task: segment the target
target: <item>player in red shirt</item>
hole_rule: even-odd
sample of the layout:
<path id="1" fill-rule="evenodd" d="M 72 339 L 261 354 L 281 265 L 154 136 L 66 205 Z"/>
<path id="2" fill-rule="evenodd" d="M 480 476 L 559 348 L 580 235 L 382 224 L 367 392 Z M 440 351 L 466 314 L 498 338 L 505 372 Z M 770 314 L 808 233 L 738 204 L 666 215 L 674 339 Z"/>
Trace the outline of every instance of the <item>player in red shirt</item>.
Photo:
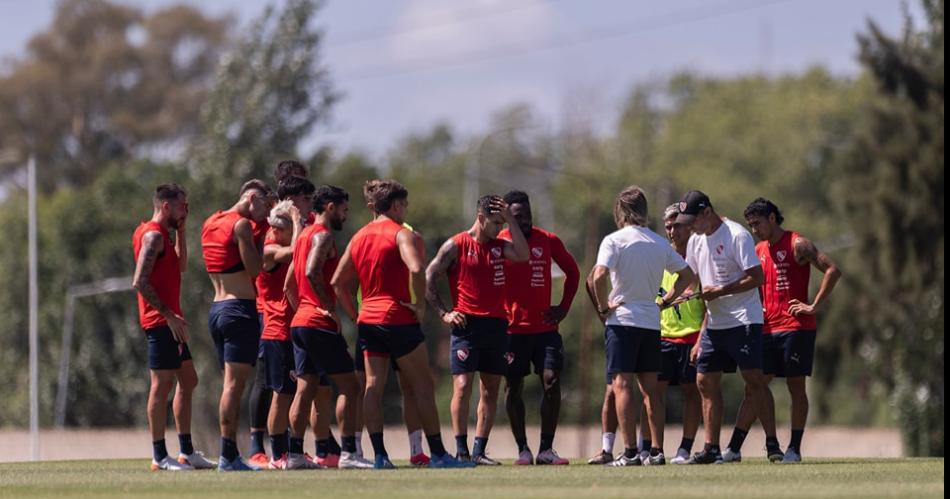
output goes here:
<path id="1" fill-rule="evenodd" d="M 192 448 L 191 433 L 192 396 L 198 380 L 187 343 L 189 338 L 188 325 L 182 315 L 180 304 L 181 275 L 187 267 L 187 253 L 185 223 L 189 211 L 186 192 L 176 184 L 158 185 L 153 196 L 153 217 L 139 225 L 132 238 L 134 259 L 136 263 L 133 284 L 138 293 L 139 320 L 148 342 L 150 386 L 148 401 L 148 420 L 153 442 L 152 470 L 183 470 L 195 468 L 209 468 L 215 466 Z M 173 402 L 173 410 L 179 435 L 180 453 L 178 460 L 169 458 L 165 444 L 166 410 L 167 398 L 177 379 L 178 383 Z M 174 242 L 170 234 L 175 231 Z"/>
<path id="2" fill-rule="evenodd" d="M 501 464 L 487 457 L 486 447 L 497 409 L 497 398 L 501 379 L 507 372 L 507 314 L 505 308 L 505 290 L 506 284 L 505 261 L 526 262 L 530 255 L 529 247 L 509 205 L 499 196 L 484 196 L 478 200 L 476 220 L 471 229 L 456 235 L 444 243 L 426 271 L 427 286 L 426 297 L 444 322 L 452 328 L 451 362 L 454 381 L 454 390 L 451 408 L 459 460 L 470 459 L 479 465 L 496 465 Z M 469 456 L 467 440 L 469 402 L 475 372 L 480 372 L 480 395 L 474 452 Z M 439 281 L 448 276 L 454 307 L 446 307 L 438 293 Z M 497 237 L 507 222 L 512 241 L 501 240 Z"/>
<path id="3" fill-rule="evenodd" d="M 395 180 L 381 180 L 370 193 L 376 218 L 357 232 L 344 253 L 332 283 L 346 313 L 358 326 L 360 351 L 364 355 L 366 367 L 366 383 L 363 415 L 375 453 L 375 468 L 380 469 L 394 469 L 385 449 L 383 438 L 382 396 L 392 359 L 397 363 L 405 387 L 409 386 L 415 397 L 416 405 L 431 452 L 430 468 L 452 468 L 469 467 L 472 463 L 461 463 L 447 453 L 442 442 L 440 425 L 425 340 L 420 326 L 425 314 L 425 302 L 420 299 L 425 292 L 424 262 L 419 248 L 421 243 L 415 233 L 404 227 L 408 206 L 408 191 Z M 357 280 L 362 294 L 362 305 L 358 312 L 353 299 Z"/>
<path id="4" fill-rule="evenodd" d="M 817 330 L 816 311 L 829 297 L 841 274 L 835 262 L 826 254 L 818 250 L 814 243 L 797 232 L 785 230 L 782 226 L 784 219 L 778 207 L 768 199 L 756 198 L 746 209 L 744 215 L 752 233 L 760 240 L 755 250 L 762 263 L 765 279 L 760 289 L 765 313 L 763 356 L 763 368 L 767 383 L 776 377 L 785 377 L 791 399 L 791 439 L 782 463 L 801 462 L 801 444 L 809 407 L 806 388 L 806 378 L 812 374 L 812 370 Z M 757 417 L 747 400 L 743 400 L 729 447 L 723 455 L 724 460 L 739 460 L 741 444 Z M 821 285 L 812 302 L 808 298 L 811 266 L 823 273 Z M 774 415 L 774 400 L 769 389 L 768 406 Z"/>
<path id="5" fill-rule="evenodd" d="M 516 465 L 546 464 L 567 465 L 569 461 L 560 457 L 553 449 L 553 441 L 558 422 L 561 401 L 560 374 L 564 364 L 563 343 L 557 326 L 567 315 L 579 286 L 580 273 L 575 259 L 556 235 L 533 225 L 530 199 L 525 192 L 513 191 L 503 196 L 530 248 L 530 261 L 522 263 L 506 262 L 506 308 L 508 316 L 508 366 L 506 396 L 506 407 L 512 431 L 518 446 L 519 456 Z M 541 408 L 541 441 L 536 462 L 527 444 L 525 428 L 525 406 L 523 398 L 524 378 L 530 374 L 533 362 L 535 374 L 540 376 L 543 389 Z M 552 305 L 552 260 L 565 273 L 565 281 L 562 297 L 558 305 Z M 510 232 L 506 228 L 498 238 L 511 241 Z"/>
<path id="6" fill-rule="evenodd" d="M 348 194 L 337 186 L 321 186 L 315 194 L 313 207 L 316 214 L 315 223 L 303 231 L 295 244 L 293 258 L 293 274 L 288 276 L 287 292 L 289 300 L 297 305 L 291 327 L 297 378 L 297 392 L 290 410 L 292 433 L 286 467 L 290 469 L 304 469 L 316 466 L 303 455 L 303 439 L 314 399 L 323 376 L 329 376 L 338 387 L 344 402 L 338 414 L 342 441 L 342 451 L 338 465 L 342 468 L 371 468 L 372 464 L 359 457 L 356 451 L 356 398 L 359 387 L 346 341 L 342 335 L 340 320 L 336 313 L 336 297 L 330 283 L 340 258 L 332 233 L 342 229 L 348 213 Z"/>
<path id="7" fill-rule="evenodd" d="M 219 364 L 224 373 L 220 410 L 222 449 L 218 469 L 222 471 L 246 471 L 258 469 L 241 460 L 235 439 L 238 425 L 241 396 L 258 357 L 260 328 L 256 307 L 256 291 L 254 282 L 261 269 L 261 251 L 254 242 L 254 226 L 265 220 L 272 204 L 272 190 L 265 182 L 256 179 L 246 182 L 240 189 L 238 202 L 229 209 L 212 214 L 203 224 L 201 242 L 205 265 L 215 292 L 214 300 L 209 311 L 209 328 L 218 353 Z"/>

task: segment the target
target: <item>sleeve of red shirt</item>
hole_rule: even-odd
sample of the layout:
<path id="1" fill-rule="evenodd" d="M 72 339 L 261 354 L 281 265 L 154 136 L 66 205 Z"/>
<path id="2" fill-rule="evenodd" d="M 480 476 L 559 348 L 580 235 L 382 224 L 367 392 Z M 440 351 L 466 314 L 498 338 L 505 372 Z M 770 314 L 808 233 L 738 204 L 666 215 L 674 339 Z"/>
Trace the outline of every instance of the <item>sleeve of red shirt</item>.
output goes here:
<path id="1" fill-rule="evenodd" d="M 562 270 L 565 274 L 565 281 L 562 300 L 559 306 L 568 310 L 574 299 L 579 287 L 580 273 L 579 268 L 574 258 L 559 238 L 555 236 L 552 240 L 551 248 L 553 260 Z"/>

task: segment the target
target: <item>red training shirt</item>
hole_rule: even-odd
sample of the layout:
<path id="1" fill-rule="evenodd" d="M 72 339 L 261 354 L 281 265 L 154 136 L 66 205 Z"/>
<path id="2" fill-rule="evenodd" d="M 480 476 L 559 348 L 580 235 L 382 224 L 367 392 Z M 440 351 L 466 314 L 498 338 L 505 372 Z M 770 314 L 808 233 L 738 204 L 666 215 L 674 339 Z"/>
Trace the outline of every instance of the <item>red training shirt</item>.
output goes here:
<path id="1" fill-rule="evenodd" d="M 355 234 L 350 243 L 350 255 L 359 278 L 362 302 L 358 318 L 359 324 L 396 326 L 419 324 L 414 312 L 401 304 L 412 302 L 409 284 L 410 275 L 408 268 L 402 259 L 396 238 L 400 231 L 405 230 L 403 226 L 387 218 L 380 218 L 366 225 Z"/>
<path id="2" fill-rule="evenodd" d="M 479 243 L 466 231 L 452 237 L 458 250 L 458 259 L 448 270 L 451 291 L 455 306 L 454 310 L 469 315 L 479 317 L 506 318 L 505 303 L 505 288 L 506 282 L 504 249 L 506 241 L 498 238 L 483 244 Z"/>
<path id="3" fill-rule="evenodd" d="M 166 307 L 178 315 L 182 314 L 180 305 L 181 271 L 179 257 L 169 234 L 159 223 L 152 221 L 140 223 L 132 237 L 134 259 L 137 263 L 142 247 L 142 240 L 144 235 L 149 232 L 156 231 L 160 233 L 163 239 L 163 248 L 162 253 L 156 260 L 148 280 L 150 284 L 155 290 L 159 298 Z M 152 305 L 147 302 L 141 294 L 137 293 L 140 326 L 145 330 L 167 325 L 167 321 Z"/>
<path id="4" fill-rule="evenodd" d="M 330 303 L 322 303 L 313 289 L 306 275 L 307 260 L 312 249 L 314 236 L 324 232 L 331 232 L 323 224 L 315 224 L 304 229 L 295 243 L 293 259 L 294 275 L 297 285 L 299 301 L 298 307 L 291 323 L 291 327 L 303 327 L 337 332 L 337 323 L 316 309 L 318 308 L 328 311 L 335 311 L 336 299 L 334 291 L 330 284 L 340 258 L 338 254 L 326 260 L 322 270 L 322 274 Z"/>
<path id="5" fill-rule="evenodd" d="M 756 253 L 761 261 L 764 272 L 764 282 L 761 288 L 765 313 L 764 333 L 772 333 L 798 331 L 813 331 L 817 329 L 816 316 L 810 315 L 794 316 L 788 313 L 791 300 L 795 299 L 808 304 L 808 294 L 811 269 L 808 263 L 800 264 L 795 260 L 794 243 L 800 236 L 797 232 L 787 231 L 776 245 L 770 245 L 768 241 L 760 241 L 756 247 Z"/>

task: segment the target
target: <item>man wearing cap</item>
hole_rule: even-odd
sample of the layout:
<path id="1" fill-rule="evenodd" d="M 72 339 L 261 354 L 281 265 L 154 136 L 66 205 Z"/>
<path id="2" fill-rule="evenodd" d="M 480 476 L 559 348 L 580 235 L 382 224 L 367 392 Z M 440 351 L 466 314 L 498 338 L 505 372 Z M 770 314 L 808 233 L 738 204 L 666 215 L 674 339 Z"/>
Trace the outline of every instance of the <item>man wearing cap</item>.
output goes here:
<path id="1" fill-rule="evenodd" d="M 707 306 L 707 328 L 691 353 L 691 360 L 697 364 L 697 382 L 703 401 L 705 447 L 689 461 L 693 464 L 718 464 L 724 462 L 719 444 L 723 410 L 721 379 L 723 372 L 732 372 L 738 367 L 746 384 L 748 400 L 761 421 L 767 437 L 767 453 L 771 461 L 781 460 L 783 456 L 776 435 L 774 416 L 768 410 L 765 378 L 763 372 L 762 344 L 763 310 L 758 291 L 764 280 L 762 265 L 756 253 L 753 237 L 742 225 L 720 216 L 715 211 L 707 195 L 699 191 L 689 191 L 682 200 L 676 223 L 690 224 L 694 233 L 687 245 L 686 260 L 699 278 L 701 295 Z"/>

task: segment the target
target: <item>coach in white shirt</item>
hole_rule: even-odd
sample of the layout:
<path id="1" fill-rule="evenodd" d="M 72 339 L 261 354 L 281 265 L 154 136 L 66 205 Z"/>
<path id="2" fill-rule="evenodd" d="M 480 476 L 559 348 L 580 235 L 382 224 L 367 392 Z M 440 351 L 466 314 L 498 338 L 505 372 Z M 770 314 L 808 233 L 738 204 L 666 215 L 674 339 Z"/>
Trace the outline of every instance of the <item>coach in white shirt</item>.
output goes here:
<path id="1" fill-rule="evenodd" d="M 647 199 L 637 186 L 630 186 L 620 193 L 615 201 L 614 216 L 619 230 L 606 237 L 601 244 L 596 264 L 591 273 L 592 300 L 600 318 L 606 322 L 605 341 L 607 373 L 612 382 L 620 428 L 626 444 L 625 454 L 613 462 L 612 466 L 627 466 L 645 464 L 666 464 L 662 452 L 665 409 L 662 398 L 657 391 L 657 377 L 661 367 L 660 330 L 660 310 L 675 300 L 695 279 L 694 274 L 682 257 L 663 238 L 647 228 Z M 644 399 L 654 444 L 649 462 L 642 462 L 637 447 L 636 419 L 640 409 L 632 394 L 635 376 Z M 664 270 L 680 275 L 676 285 L 663 299 L 659 307 L 656 301 Z M 608 294 L 608 274 L 612 291 Z"/>
<path id="2" fill-rule="evenodd" d="M 697 383 L 703 399 L 704 429 L 706 444 L 704 449 L 692 458 L 691 463 L 698 464 L 722 463 L 723 459 L 719 445 L 723 408 L 721 382 L 722 372 L 735 372 L 737 366 L 746 384 L 746 393 L 753 398 L 757 414 L 766 430 L 770 457 L 777 444 L 774 419 L 767 409 L 765 383 L 762 367 L 762 339 L 763 310 L 758 290 L 764 279 L 763 269 L 755 251 L 755 243 L 751 234 L 741 225 L 718 215 L 713 208 L 708 196 L 699 191 L 689 191 L 681 202 L 677 223 L 691 224 L 694 233 L 687 246 L 686 260 L 699 278 L 703 298 L 706 302 L 708 314 L 707 328 L 694 348 L 692 357 L 697 365 Z"/>

